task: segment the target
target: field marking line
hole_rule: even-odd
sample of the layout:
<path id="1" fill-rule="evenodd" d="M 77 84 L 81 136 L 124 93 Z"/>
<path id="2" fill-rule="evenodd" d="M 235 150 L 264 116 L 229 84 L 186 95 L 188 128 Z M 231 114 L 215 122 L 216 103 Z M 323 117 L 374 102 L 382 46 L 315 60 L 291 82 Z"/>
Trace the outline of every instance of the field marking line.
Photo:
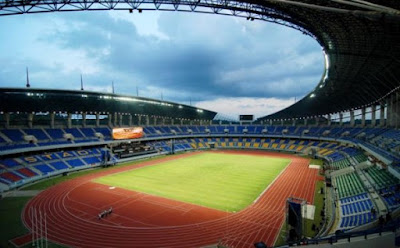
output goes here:
<path id="1" fill-rule="evenodd" d="M 275 182 L 287 168 L 291 165 L 293 161 L 291 159 L 290 161 L 285 167 L 274 179 L 260 194 L 253 202 L 253 204 L 257 203 L 258 201 L 264 194 Z"/>

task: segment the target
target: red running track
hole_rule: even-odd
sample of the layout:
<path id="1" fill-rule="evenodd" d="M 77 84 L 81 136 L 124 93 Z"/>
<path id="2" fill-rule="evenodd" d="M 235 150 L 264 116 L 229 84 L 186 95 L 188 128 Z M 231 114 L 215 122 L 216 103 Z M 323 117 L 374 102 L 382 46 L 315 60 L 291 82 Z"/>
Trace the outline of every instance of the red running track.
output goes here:
<path id="1" fill-rule="evenodd" d="M 309 160 L 292 155 L 255 151 L 222 151 L 225 152 L 269 156 L 286 157 L 292 160 L 290 164 L 256 202 L 238 213 L 230 213 L 133 191 L 110 187 L 91 182 L 92 179 L 109 174 L 137 168 L 192 155 L 191 153 L 163 158 L 134 165 L 102 171 L 70 180 L 47 189 L 29 201 L 22 214 L 22 218 L 26 226 L 31 230 L 32 226 L 32 208 L 46 214 L 48 235 L 49 240 L 69 246 L 78 247 L 199 247 L 212 244 L 221 243 L 229 247 L 253 247 L 254 242 L 263 241 L 269 246 L 274 244 L 283 222 L 285 214 L 285 204 L 288 197 L 294 197 L 306 199 L 309 203 L 313 202 L 315 185 L 318 175 L 318 170 L 308 168 Z M 113 206 L 113 214 L 100 220 L 97 219 L 97 213 Z"/>

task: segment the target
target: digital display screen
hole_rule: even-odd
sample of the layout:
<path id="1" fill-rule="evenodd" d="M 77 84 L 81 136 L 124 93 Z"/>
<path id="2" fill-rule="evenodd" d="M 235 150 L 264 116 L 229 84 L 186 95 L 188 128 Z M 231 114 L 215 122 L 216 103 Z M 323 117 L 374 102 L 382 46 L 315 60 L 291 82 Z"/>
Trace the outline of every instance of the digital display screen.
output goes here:
<path id="1" fill-rule="evenodd" d="M 117 140 L 126 139 L 135 139 L 143 137 L 143 128 L 141 127 L 128 127 L 126 128 L 113 128 L 112 133 L 112 135 L 113 139 Z"/>
<path id="2" fill-rule="evenodd" d="M 254 115 L 240 115 L 239 118 L 240 121 L 253 121 L 254 119 Z"/>

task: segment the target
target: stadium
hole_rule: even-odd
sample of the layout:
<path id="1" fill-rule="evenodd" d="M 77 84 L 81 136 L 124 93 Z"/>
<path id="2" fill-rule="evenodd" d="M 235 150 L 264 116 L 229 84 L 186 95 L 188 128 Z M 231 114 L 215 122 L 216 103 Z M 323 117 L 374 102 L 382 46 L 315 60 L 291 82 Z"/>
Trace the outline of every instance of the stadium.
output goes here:
<path id="1" fill-rule="evenodd" d="M 395 1 L 286 1 L 141 1 L 87 0 L 21 1 L 0 1 L 0 17 L 30 13 L 113 10 L 136 12 L 152 10 L 209 13 L 234 16 L 252 21 L 267 21 L 293 28 L 315 39 L 323 49 L 325 57 L 324 73 L 311 92 L 294 104 L 277 112 L 255 119 L 252 113 L 243 113 L 237 121 L 219 119 L 216 111 L 166 100 L 128 95 L 82 90 L 51 89 L 30 87 L 28 77 L 26 88 L 0 87 L 0 208 L 1 224 L 0 247 L 261 247 L 311 246 L 316 247 L 399 247 L 400 169 L 400 5 Z"/>

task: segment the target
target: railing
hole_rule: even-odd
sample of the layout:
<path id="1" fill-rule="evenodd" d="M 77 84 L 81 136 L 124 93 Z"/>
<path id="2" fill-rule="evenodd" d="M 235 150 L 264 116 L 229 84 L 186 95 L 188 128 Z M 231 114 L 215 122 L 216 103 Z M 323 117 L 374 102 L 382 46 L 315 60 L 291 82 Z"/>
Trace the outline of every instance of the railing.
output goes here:
<path id="1" fill-rule="evenodd" d="M 327 243 L 332 244 L 336 243 L 341 240 L 346 240 L 350 243 L 353 238 L 360 237 L 364 237 L 366 240 L 370 235 L 377 234 L 382 235 L 382 233 L 389 232 L 394 232 L 400 228 L 400 219 L 395 219 L 397 220 L 392 220 L 386 224 L 363 231 L 350 231 L 344 232 L 338 231 L 333 235 L 315 239 L 303 239 L 296 242 L 288 242 L 288 246 L 298 245 L 325 244 Z"/>

